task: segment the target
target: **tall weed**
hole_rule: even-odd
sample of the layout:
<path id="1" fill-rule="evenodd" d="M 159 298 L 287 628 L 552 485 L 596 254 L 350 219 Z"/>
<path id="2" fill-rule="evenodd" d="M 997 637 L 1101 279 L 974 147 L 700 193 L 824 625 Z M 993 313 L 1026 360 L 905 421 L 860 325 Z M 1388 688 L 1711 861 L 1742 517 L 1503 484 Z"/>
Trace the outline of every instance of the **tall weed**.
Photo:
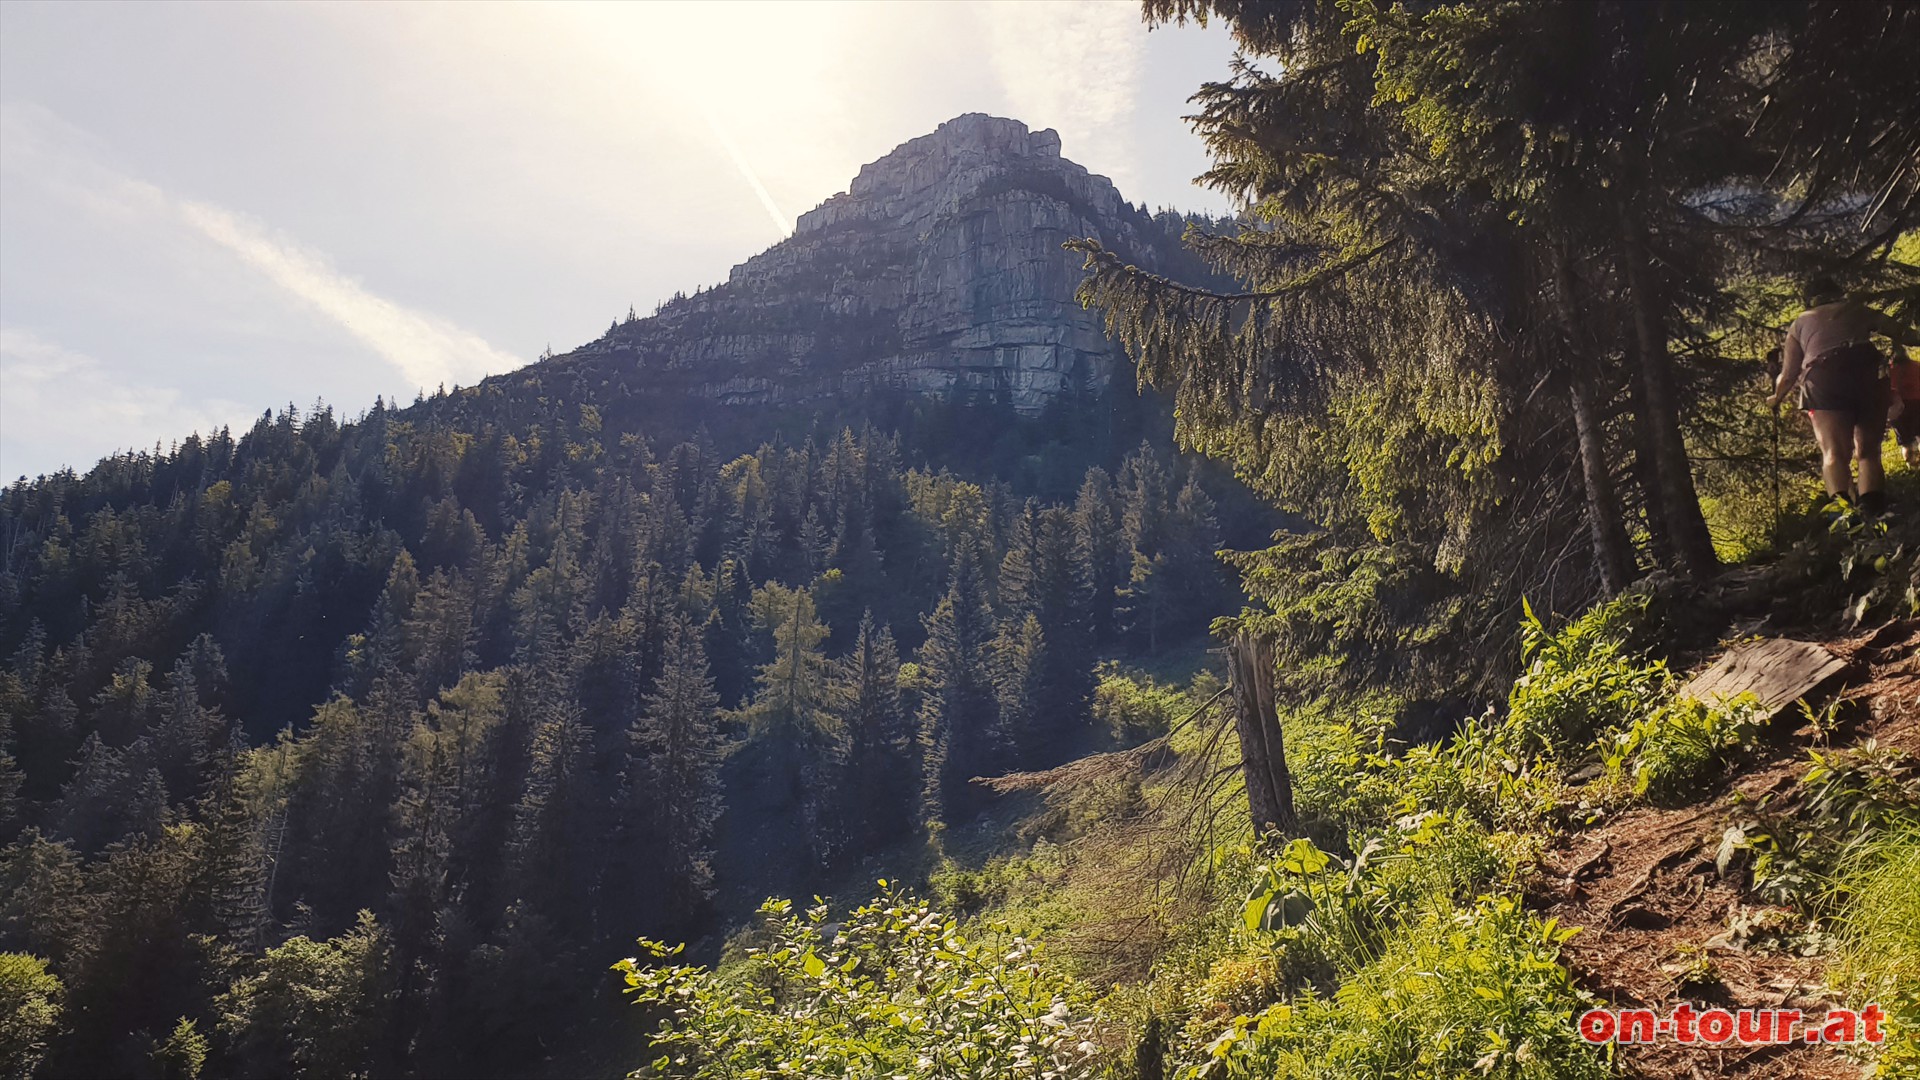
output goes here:
<path id="1" fill-rule="evenodd" d="M 1799 804 L 1786 812 L 1777 811 L 1766 801 L 1757 806 L 1758 814 L 1733 826 L 1722 849 L 1729 855 L 1740 848 L 1752 852 L 1754 889 L 1770 901 L 1819 913 L 1829 910 L 1843 893 L 1847 877 L 1841 870 L 1886 835 L 1920 827 L 1920 771 L 1904 751 L 1880 747 L 1871 740 L 1857 748 L 1833 751 L 1808 751 L 1812 764 L 1795 789 Z"/>
<path id="2" fill-rule="evenodd" d="M 1330 996 L 1309 995 L 1238 1020 L 1208 1046 L 1202 1060 L 1188 1065 L 1178 1074 L 1185 1080 L 1225 1077 L 1283 1080 L 1389 1080 L 1417 1076 L 1445 1080 L 1492 1077 L 1507 1080 L 1579 1080 L 1610 1075 L 1606 1061 L 1574 1033 L 1573 1014 L 1584 1002 L 1558 958 L 1560 946 L 1575 932 L 1529 915 L 1514 898 L 1484 898 L 1468 908 L 1430 912 L 1396 932 L 1378 958 L 1352 975 Z"/>
<path id="3" fill-rule="evenodd" d="M 1615 776 L 1631 775 L 1633 794 L 1662 802 L 1685 798 L 1717 767 L 1724 766 L 1735 752 L 1752 750 L 1768 718 L 1761 702 L 1750 692 L 1728 700 L 1708 703 L 1688 697 L 1673 699 L 1611 739 L 1602 738 L 1601 745 L 1607 749 L 1606 767 Z"/>
<path id="4" fill-rule="evenodd" d="M 1499 733 L 1501 748 L 1521 761 L 1541 754 L 1564 760 L 1569 754 L 1585 748 L 1597 733 L 1623 727 L 1650 713 L 1664 698 L 1672 682 L 1664 661 L 1644 659 L 1629 644 L 1649 605 L 1645 597 L 1626 596 L 1599 606 L 1556 632 L 1549 632 L 1529 604 L 1525 605 L 1522 632 L 1522 659 L 1525 669 L 1509 693 L 1507 718 Z"/>
<path id="5" fill-rule="evenodd" d="M 1876 1054 L 1877 1076 L 1890 1077 L 1920 1076 L 1920 888 L 1920 824 L 1913 824 L 1887 834 L 1849 859 L 1836 882 L 1841 905 L 1838 923 L 1840 944 L 1829 974 L 1835 989 L 1854 1007 L 1876 1002 L 1886 1013 L 1887 1039 Z"/>

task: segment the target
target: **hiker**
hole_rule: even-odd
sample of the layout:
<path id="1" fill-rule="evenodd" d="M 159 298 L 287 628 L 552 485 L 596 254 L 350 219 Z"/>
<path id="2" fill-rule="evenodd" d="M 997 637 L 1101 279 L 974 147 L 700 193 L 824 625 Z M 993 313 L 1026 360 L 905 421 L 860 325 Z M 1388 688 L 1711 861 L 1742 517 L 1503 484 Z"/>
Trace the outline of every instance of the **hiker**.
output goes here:
<path id="1" fill-rule="evenodd" d="M 1807 310 L 1795 319 L 1787 333 L 1782 355 L 1782 367 L 1769 403 L 1777 408 L 1797 385 L 1822 454 L 1822 476 L 1828 496 L 1849 498 L 1866 515 L 1877 515 L 1885 509 L 1881 449 L 1892 401 L 1885 362 L 1870 338 L 1876 332 L 1892 340 L 1897 355 L 1904 360 L 1904 343 L 1920 343 L 1920 337 L 1879 311 L 1848 299 L 1834 280 L 1820 276 L 1808 282 L 1802 294 Z M 1857 462 L 1857 479 L 1850 462 Z"/>

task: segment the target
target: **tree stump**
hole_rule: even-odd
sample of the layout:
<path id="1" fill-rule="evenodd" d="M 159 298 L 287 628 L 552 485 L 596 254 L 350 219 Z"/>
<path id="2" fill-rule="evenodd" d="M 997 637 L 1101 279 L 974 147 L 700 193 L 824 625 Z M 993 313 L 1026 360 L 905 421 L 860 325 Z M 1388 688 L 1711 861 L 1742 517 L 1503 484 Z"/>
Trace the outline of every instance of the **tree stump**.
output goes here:
<path id="1" fill-rule="evenodd" d="M 1290 778 L 1273 691 L 1274 666 L 1271 642 L 1242 631 L 1228 644 L 1229 671 L 1235 707 L 1235 720 L 1253 827 L 1260 836 L 1274 831 L 1284 836 L 1296 836 L 1299 830 L 1293 803 Z"/>

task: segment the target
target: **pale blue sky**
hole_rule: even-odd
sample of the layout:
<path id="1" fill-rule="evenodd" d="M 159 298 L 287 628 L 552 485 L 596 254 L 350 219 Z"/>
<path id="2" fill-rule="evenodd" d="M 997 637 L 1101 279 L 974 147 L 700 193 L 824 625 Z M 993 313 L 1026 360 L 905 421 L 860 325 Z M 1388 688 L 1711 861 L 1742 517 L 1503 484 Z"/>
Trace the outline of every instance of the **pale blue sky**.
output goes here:
<path id="1" fill-rule="evenodd" d="M 1145 29 L 1132 2 L 765 4 L 46 4 L 12 0 L 0 6 L 0 478 L 90 465 L 102 455 L 323 398 L 345 413 L 443 383 L 463 385 L 594 338 L 626 310 L 724 279 L 727 269 L 777 240 L 798 215 L 844 187 L 861 165 L 961 112 L 984 111 L 1060 130 L 1065 155 L 1111 177 L 1131 201 L 1221 212 L 1225 202 L 1189 183 L 1206 166 L 1202 147 L 1180 119 L 1200 82 L 1225 75 L 1232 45 L 1218 28 Z"/>

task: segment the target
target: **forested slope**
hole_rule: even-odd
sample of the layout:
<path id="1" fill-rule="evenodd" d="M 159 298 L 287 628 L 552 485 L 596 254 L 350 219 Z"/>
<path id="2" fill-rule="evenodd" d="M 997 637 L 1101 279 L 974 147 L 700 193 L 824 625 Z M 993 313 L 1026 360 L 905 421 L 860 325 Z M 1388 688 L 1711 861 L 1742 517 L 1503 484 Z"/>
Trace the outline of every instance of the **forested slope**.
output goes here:
<path id="1" fill-rule="evenodd" d="M 755 893 L 813 888 L 836 865 L 973 810 L 966 776 L 1048 762 L 1081 739 L 1096 654 L 1149 648 L 1199 630 L 1225 597 L 1215 510 L 1197 471 L 1148 444 L 1086 475 L 1064 502 L 1019 496 L 1006 482 L 909 468 L 897 438 L 868 428 L 724 458 L 709 444 L 652 445 L 641 433 L 604 427 L 591 402 L 542 397 L 543 424 L 493 419 L 488 386 L 341 425 L 329 411 L 277 413 L 239 437 L 190 438 L 173 453 L 132 455 L 7 491 L 4 652 L 6 935 L 51 963 L 66 987 L 66 1009 L 46 1067 L 56 1073 L 133 1071 L 183 1016 L 197 1022 L 222 1071 L 400 1069 L 513 1072 L 547 1057 L 546 1039 L 575 1021 L 604 957 L 639 933 L 688 934 L 708 927 L 716 873 Z M 713 852 L 720 823 L 734 836 L 773 830 L 771 850 Z M 317 1015 L 284 997 L 308 992 L 328 1002 Z M 1023 422 L 998 414 L 1009 440 Z"/>
<path id="2" fill-rule="evenodd" d="M 1913 1073 L 1916 993 L 1910 872 L 1920 792 L 1913 759 L 1912 622 L 1920 608 L 1912 480 L 1892 454 L 1891 517 L 1821 494 L 1804 420 L 1768 411 L 1769 360 L 1813 275 L 1911 325 L 1920 308 L 1919 9 L 1903 3 L 1412 3 L 1147 0 L 1149 25 L 1220 22 L 1244 56 L 1193 99 L 1215 166 L 1203 178 L 1249 208 L 1231 227 L 1190 231 L 1188 244 L 1236 287 L 1156 271 L 1086 237 L 1084 301 L 1103 312 L 1145 382 L 1174 395 L 1180 444 L 1222 459 L 1274 505 L 1312 523 L 1228 557 L 1254 603 L 1214 627 L 1236 657 L 1230 694 L 1206 671 L 1184 686 L 1102 684 L 1107 718 L 1147 717 L 1138 749 L 993 780 L 995 791 L 1045 794 L 1015 850 L 975 855 L 907 893 L 886 881 L 866 908 L 770 906 L 719 969 L 684 965 L 654 941 L 622 965 L 657 1042 L 640 1075 L 1107 1075 L 1130 1077 L 1824 1076 Z M 1854 663 L 1797 708 L 1684 695 L 1679 672 L 1754 634 L 1818 641 Z M 1736 1010 L 1873 1006 L 1884 1042 L 1846 1041 L 1847 1025 L 1732 1046 Z M 1577 1021 L 1592 1007 L 1644 1008 L 1673 1022 L 1658 1045 L 1591 1045 Z M 1245 789 L 1284 757 L 1293 807 L 1275 815 Z M 1705 1039 L 1681 1018 L 1687 1002 L 1715 1019 Z"/>
<path id="3" fill-rule="evenodd" d="M 908 147 L 734 280 L 525 370 L 343 422 L 322 407 L 8 488 L 0 502 L 0 934 L 10 1053 L 42 1075 L 506 1075 L 626 1071 L 665 1076 L 1567 1077 L 1725 1069 L 1672 1051 L 1595 1050 L 1573 1024 L 1584 1008 L 1756 992 L 1751 971 L 1821 980 L 1794 1001 L 1887 1005 L 1894 1042 L 1862 1051 L 1891 1076 L 1910 1066 L 1920 987 L 1898 914 L 1920 814 L 1908 656 L 1920 603 L 1912 476 L 1895 465 L 1893 519 L 1817 497 L 1806 428 L 1763 407 L 1767 355 L 1815 271 L 1910 324 L 1920 305 L 1919 9 L 1907 4 L 1147 2 L 1150 24 L 1220 19 L 1250 57 L 1195 98 L 1217 185 L 1248 207 L 1232 224 L 1146 216 L 1019 124 L 969 116 Z M 1691 702 L 1674 673 L 1752 634 L 1814 637 L 1853 657 L 1869 689 L 1768 720 L 1747 700 Z M 1292 793 L 1284 827 L 1257 834 L 1241 777 L 1284 756 Z M 968 261 L 981 243 L 1032 256 L 1038 234 L 1085 278 Z M 1800 1046 L 1732 1063 L 1827 1076 L 1840 1059 Z M 1233 687 L 1194 640 L 1209 623 L 1239 661 Z M 894 226 L 947 204 L 968 209 L 911 244 Z M 714 898 L 815 895 L 747 916 Z M 1662 951 L 1627 984 L 1607 976 L 1633 948 Z M 833 246 L 867 236 L 885 267 Z M 1619 837 L 1659 853 L 1595 857 Z M 639 1009 L 615 1007 L 616 958 Z M 1129 373 L 1173 400 L 1128 394 Z"/>

